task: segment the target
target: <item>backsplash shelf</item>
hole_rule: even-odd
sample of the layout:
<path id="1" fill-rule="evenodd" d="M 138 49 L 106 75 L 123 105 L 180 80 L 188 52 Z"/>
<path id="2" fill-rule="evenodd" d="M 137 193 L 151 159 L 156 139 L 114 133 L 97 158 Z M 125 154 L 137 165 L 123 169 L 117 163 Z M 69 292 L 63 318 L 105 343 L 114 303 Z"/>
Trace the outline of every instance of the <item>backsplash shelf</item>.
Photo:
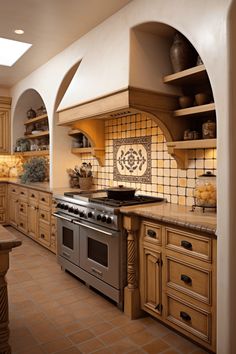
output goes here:
<path id="1" fill-rule="evenodd" d="M 49 135 L 49 131 L 42 131 L 42 132 L 35 134 L 26 135 L 27 138 L 30 139 L 35 139 L 40 137 L 47 136 Z"/>
<path id="2" fill-rule="evenodd" d="M 99 148 L 89 147 L 87 148 L 72 148 L 71 151 L 74 154 L 79 154 L 77 155 L 85 154 L 89 153 L 98 160 L 100 166 L 104 166 L 105 162 L 105 149 L 103 148 Z"/>
<path id="3" fill-rule="evenodd" d="M 38 122 L 48 119 L 48 115 L 46 114 L 33 118 L 29 119 L 26 121 L 25 121 L 24 125 L 27 125 Z"/>
<path id="4" fill-rule="evenodd" d="M 19 156 L 24 156 L 28 157 L 33 156 L 31 157 L 36 156 L 48 156 L 49 154 L 49 150 L 39 150 L 35 151 L 31 151 L 19 152 L 14 152 L 14 155 Z"/>
<path id="5" fill-rule="evenodd" d="M 167 142 L 168 153 L 176 160 L 179 168 L 182 169 L 187 169 L 188 167 L 188 150 L 195 149 L 213 149 L 217 147 L 217 139 L 198 139 L 200 140 L 195 140 L 177 141 Z"/>

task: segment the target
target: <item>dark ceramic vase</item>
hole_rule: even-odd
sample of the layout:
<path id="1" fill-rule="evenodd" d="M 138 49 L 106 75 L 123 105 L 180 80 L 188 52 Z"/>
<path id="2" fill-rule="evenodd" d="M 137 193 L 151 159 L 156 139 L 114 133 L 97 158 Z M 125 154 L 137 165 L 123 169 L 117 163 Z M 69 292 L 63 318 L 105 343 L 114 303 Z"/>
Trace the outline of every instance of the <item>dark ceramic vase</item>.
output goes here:
<path id="1" fill-rule="evenodd" d="M 35 118 L 36 117 L 36 113 L 31 107 L 27 112 L 27 118 L 30 119 Z"/>
<path id="2" fill-rule="evenodd" d="M 196 62 L 196 60 L 194 61 L 196 54 L 194 49 L 190 43 L 184 36 L 179 33 L 176 33 L 174 37 L 174 41 L 170 49 L 170 58 L 174 73 L 184 70 L 191 67 L 192 65 L 193 67 Z"/>

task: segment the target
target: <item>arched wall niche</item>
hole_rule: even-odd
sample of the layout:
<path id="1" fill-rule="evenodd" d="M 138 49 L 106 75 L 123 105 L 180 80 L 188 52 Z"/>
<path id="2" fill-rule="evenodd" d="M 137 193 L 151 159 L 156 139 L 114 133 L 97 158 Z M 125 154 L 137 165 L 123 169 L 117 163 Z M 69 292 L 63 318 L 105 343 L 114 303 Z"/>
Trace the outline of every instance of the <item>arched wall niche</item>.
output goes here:
<path id="1" fill-rule="evenodd" d="M 15 109 L 13 113 L 13 118 L 12 122 L 13 122 L 12 126 L 13 132 L 12 137 L 13 135 L 13 148 L 17 139 L 17 138 L 24 137 L 25 128 L 24 123 L 27 119 L 27 111 L 31 108 L 35 110 L 35 111 L 42 106 L 46 107 L 45 106 L 43 99 L 39 93 L 38 93 L 35 89 L 31 88 L 26 90 L 20 95 L 16 104 Z"/>

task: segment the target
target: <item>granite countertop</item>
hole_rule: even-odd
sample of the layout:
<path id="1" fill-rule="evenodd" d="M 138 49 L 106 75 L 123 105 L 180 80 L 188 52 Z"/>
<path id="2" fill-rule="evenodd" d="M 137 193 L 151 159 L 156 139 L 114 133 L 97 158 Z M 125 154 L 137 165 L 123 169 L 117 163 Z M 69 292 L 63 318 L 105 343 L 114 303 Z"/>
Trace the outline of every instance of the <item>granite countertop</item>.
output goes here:
<path id="1" fill-rule="evenodd" d="M 22 243 L 22 242 L 12 235 L 7 229 L 0 225 L 0 250 L 7 250 L 16 247 L 20 246 Z"/>
<path id="2" fill-rule="evenodd" d="M 124 207 L 121 208 L 121 212 L 126 215 L 134 215 L 158 221 L 164 222 L 183 227 L 197 231 L 205 232 L 211 234 L 216 234 L 216 213 L 212 211 L 211 212 L 207 211 L 203 213 L 201 209 L 196 208 L 196 209 L 193 213 L 190 206 L 183 206 L 170 203 L 159 203 L 161 204 L 154 203 L 156 204 L 148 204 L 136 206 Z"/>

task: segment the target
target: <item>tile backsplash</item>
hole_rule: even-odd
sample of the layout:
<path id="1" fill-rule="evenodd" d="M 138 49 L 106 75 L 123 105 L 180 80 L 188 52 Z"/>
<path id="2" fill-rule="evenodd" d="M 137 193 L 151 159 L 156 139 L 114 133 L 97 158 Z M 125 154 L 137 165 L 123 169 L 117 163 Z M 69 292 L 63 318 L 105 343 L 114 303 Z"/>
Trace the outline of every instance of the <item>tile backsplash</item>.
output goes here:
<path id="1" fill-rule="evenodd" d="M 17 177 L 20 172 L 22 171 L 22 164 L 23 162 L 21 158 L 17 156 L 11 155 L 0 155 L 0 177 Z"/>
<path id="2" fill-rule="evenodd" d="M 123 185 L 140 189 L 141 193 L 149 195 L 164 197 L 170 202 L 182 205 L 193 205 L 193 193 L 196 183 L 197 177 L 206 171 L 210 171 L 216 174 L 217 170 L 217 162 L 216 149 L 205 149 L 189 150 L 188 156 L 189 160 L 188 169 L 184 170 L 178 169 L 176 161 L 168 154 L 165 137 L 155 121 L 145 114 L 137 114 L 129 116 L 106 121 L 105 132 L 105 164 L 103 167 L 99 166 L 97 160 L 89 154 L 83 155 L 83 161 L 91 162 L 93 169 L 94 183 L 96 188 L 103 188 L 111 186 Z"/>

